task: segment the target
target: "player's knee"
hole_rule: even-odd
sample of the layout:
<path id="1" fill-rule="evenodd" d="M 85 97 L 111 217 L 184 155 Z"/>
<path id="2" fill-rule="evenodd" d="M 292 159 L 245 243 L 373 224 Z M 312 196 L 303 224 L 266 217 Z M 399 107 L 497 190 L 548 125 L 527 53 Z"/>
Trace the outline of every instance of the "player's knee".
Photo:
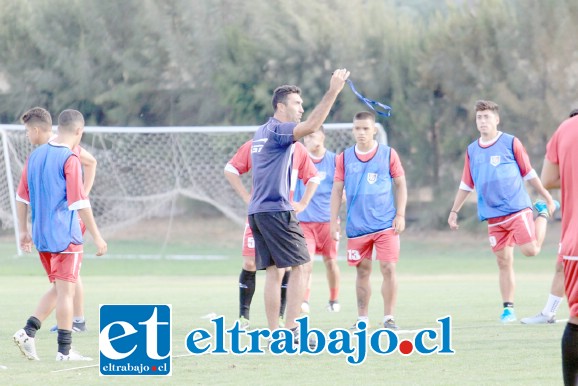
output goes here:
<path id="1" fill-rule="evenodd" d="M 530 257 L 537 256 L 540 252 L 541 248 L 537 246 L 533 246 L 529 248 L 522 249 L 522 252 L 525 256 Z"/>

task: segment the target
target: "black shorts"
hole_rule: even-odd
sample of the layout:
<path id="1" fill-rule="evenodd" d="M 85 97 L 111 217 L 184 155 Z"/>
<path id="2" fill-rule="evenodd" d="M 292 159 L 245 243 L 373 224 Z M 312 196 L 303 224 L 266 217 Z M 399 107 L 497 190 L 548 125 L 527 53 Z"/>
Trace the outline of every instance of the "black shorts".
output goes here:
<path id="1" fill-rule="evenodd" d="M 261 270 L 274 265 L 280 268 L 284 268 L 298 266 L 309 262 L 310 258 L 303 233 L 295 214 L 294 211 L 285 211 L 283 212 L 265 212 L 252 214 L 248 216 L 250 226 L 252 230 L 255 243 L 255 251 L 256 269 Z"/>

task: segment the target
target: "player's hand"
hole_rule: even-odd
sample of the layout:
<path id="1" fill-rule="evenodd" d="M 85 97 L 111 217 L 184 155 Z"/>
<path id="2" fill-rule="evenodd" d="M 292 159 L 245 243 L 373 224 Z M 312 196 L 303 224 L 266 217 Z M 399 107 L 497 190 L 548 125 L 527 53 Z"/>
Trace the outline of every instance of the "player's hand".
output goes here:
<path id="1" fill-rule="evenodd" d="M 337 92 L 338 94 L 342 90 L 345 84 L 345 82 L 348 78 L 350 74 L 350 72 L 345 69 L 338 69 L 333 72 L 330 82 L 330 86 L 329 89 Z"/>
<path id="2" fill-rule="evenodd" d="M 556 210 L 556 206 L 553 199 L 550 197 L 551 198 L 546 201 L 547 206 L 550 216 L 551 218 Z"/>
<path id="3" fill-rule="evenodd" d="M 340 224 L 337 222 L 331 221 L 330 226 L 330 233 L 333 240 L 338 241 L 339 241 L 340 237 Z"/>
<path id="4" fill-rule="evenodd" d="M 20 239 L 19 241 L 20 247 L 23 252 L 30 253 L 32 252 L 32 238 L 30 234 L 31 233 L 26 232 L 20 234 Z"/>
<path id="5" fill-rule="evenodd" d="M 396 216 L 393 221 L 392 226 L 394 230 L 395 233 L 398 234 L 402 233 L 405 229 L 405 217 L 396 215 Z"/>
<path id="6" fill-rule="evenodd" d="M 94 240 L 95 243 L 97 248 L 96 256 L 100 256 L 104 255 L 107 251 L 107 244 L 100 236 L 99 238 Z"/>
<path id="7" fill-rule="evenodd" d="M 298 214 L 304 211 L 307 205 L 300 202 L 298 202 L 292 201 L 291 203 L 293 207 L 296 214 Z"/>
<path id="8" fill-rule="evenodd" d="M 448 218 L 448 223 L 450 227 L 451 230 L 455 230 L 459 229 L 459 226 L 457 221 L 458 217 L 457 213 L 453 211 L 451 211 Z"/>

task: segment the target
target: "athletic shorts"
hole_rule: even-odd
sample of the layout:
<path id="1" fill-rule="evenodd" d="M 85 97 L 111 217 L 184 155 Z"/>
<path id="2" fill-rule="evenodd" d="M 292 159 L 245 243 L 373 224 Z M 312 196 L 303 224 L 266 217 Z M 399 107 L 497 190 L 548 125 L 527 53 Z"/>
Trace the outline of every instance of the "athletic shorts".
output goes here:
<path id="1" fill-rule="evenodd" d="M 503 249 L 507 246 L 520 245 L 530 243 L 536 240 L 535 227 L 532 210 L 530 209 L 525 209 L 507 216 L 501 217 L 497 223 L 488 224 L 488 231 L 490 244 L 493 252 L 499 251 Z"/>
<path id="2" fill-rule="evenodd" d="M 294 211 L 284 211 L 280 212 L 262 212 L 249 215 L 249 223 L 252 230 L 255 244 L 255 258 L 257 270 L 261 270 L 274 265 L 279 268 L 284 268 L 302 265 L 309 262 L 310 259 L 303 233 L 295 214 Z"/>
<path id="3" fill-rule="evenodd" d="M 321 255 L 325 258 L 332 259 L 337 259 L 338 242 L 331 237 L 330 230 L 330 223 L 328 222 L 323 223 L 311 222 L 300 222 L 300 225 L 303 231 L 310 256 L 317 254 Z"/>
<path id="4" fill-rule="evenodd" d="M 242 256 L 249 257 L 255 257 L 255 242 L 253 236 L 253 234 L 248 222 L 245 224 L 245 228 L 243 238 L 242 252 Z"/>
<path id="5" fill-rule="evenodd" d="M 564 278 L 565 292 L 566 294 L 571 316 L 578 317 L 578 257 L 572 257 L 571 261 L 567 256 L 564 260 Z"/>
<path id="6" fill-rule="evenodd" d="M 400 236 L 391 228 L 385 230 L 370 234 L 348 239 L 347 248 L 347 261 L 350 266 L 356 266 L 364 259 L 371 260 L 374 246 L 376 251 L 376 260 L 381 261 L 397 263 L 399 259 L 400 249 Z"/>
<path id="7" fill-rule="evenodd" d="M 56 280 L 60 280 L 75 283 L 79 275 L 83 256 L 83 245 L 70 244 L 67 249 L 59 253 L 45 252 L 39 252 L 41 262 L 48 276 L 50 282 L 52 283 Z"/>

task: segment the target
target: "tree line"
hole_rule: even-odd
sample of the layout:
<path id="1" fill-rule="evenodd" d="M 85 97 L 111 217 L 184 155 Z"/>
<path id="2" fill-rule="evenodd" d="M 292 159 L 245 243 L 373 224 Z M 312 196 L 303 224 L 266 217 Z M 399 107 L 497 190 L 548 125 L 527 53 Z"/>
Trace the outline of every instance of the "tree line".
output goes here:
<path id="1" fill-rule="evenodd" d="M 424 0 L 294 0 L 241 2 L 230 0 L 51 0 L 0 0 L 0 122 L 16 123 L 23 111 L 38 104 L 55 113 L 69 107 L 82 111 L 89 125 L 118 126 L 242 125 L 261 124 L 271 113 L 271 91 L 280 84 L 296 84 L 302 88 L 307 113 L 324 94 L 332 70 L 341 66 L 351 70 L 351 78 L 362 94 L 392 106 L 392 117 L 380 120 L 387 130 L 391 145 L 398 149 L 407 172 L 410 191 L 431 188 L 435 205 L 428 205 L 430 223 L 443 223 L 461 174 L 465 148 L 476 136 L 473 107 L 477 99 L 492 99 L 501 106 L 501 128 L 519 137 L 527 148 L 536 169 L 540 170 L 547 139 L 572 108 L 577 107 L 578 59 L 572 42 L 578 31 L 578 2 L 567 0 L 449 0 L 443 3 Z M 349 122 L 356 111 L 364 108 L 350 91 L 344 90 L 329 118 L 332 122 Z"/>

